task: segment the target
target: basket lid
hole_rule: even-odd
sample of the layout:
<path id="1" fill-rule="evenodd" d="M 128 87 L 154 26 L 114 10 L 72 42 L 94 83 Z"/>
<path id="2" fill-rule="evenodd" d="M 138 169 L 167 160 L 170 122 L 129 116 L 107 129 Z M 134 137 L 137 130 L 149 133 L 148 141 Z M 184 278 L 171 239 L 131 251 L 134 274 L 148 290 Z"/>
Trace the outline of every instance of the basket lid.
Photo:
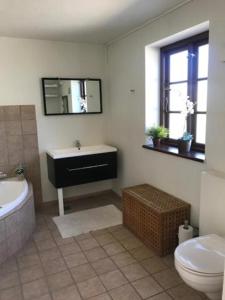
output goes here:
<path id="1" fill-rule="evenodd" d="M 147 184 L 142 184 L 144 185 L 139 185 L 131 187 L 124 189 L 125 192 L 131 195 L 132 195 L 147 206 L 150 207 L 159 213 L 168 212 L 172 210 L 182 208 L 180 207 L 185 207 L 190 206 L 189 204 L 182 200 L 164 192 L 154 187 Z"/>

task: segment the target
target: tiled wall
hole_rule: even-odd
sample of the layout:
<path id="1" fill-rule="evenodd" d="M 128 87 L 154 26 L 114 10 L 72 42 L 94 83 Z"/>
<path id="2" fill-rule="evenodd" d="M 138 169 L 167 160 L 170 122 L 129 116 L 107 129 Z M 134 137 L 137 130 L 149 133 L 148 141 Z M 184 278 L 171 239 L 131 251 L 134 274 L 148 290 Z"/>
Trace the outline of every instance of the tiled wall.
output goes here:
<path id="1" fill-rule="evenodd" d="M 15 167 L 22 163 L 26 169 L 26 177 L 32 182 L 34 190 L 35 200 L 35 205 L 38 206 L 42 201 L 40 170 L 40 166 L 38 146 L 37 129 L 36 121 L 35 106 L 31 105 L 23 105 L 21 106 L 0 106 L 0 171 L 7 172 L 11 177 L 14 173 Z"/>

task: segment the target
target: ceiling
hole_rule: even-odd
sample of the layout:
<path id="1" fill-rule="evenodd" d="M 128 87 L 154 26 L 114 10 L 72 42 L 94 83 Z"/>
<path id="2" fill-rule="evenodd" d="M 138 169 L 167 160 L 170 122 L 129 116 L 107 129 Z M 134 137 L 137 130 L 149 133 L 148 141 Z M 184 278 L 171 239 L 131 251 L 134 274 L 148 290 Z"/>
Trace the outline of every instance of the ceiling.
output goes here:
<path id="1" fill-rule="evenodd" d="M 120 36 L 167 11 L 184 2 L 184 0 L 0 0 L 0 36 L 53 40 L 75 42 L 82 42 L 107 43 Z"/>

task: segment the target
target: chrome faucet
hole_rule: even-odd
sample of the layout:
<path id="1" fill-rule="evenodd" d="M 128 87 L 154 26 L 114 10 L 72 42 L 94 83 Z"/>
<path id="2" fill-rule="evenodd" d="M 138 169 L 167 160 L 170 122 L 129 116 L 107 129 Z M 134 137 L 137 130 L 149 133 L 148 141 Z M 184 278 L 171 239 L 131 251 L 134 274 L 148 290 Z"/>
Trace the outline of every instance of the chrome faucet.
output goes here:
<path id="1" fill-rule="evenodd" d="M 7 174 L 0 171 L 0 180 L 6 178 L 7 176 Z"/>
<path id="2" fill-rule="evenodd" d="M 80 150 L 81 146 L 80 140 L 75 140 L 75 147 L 79 149 L 77 150 Z"/>

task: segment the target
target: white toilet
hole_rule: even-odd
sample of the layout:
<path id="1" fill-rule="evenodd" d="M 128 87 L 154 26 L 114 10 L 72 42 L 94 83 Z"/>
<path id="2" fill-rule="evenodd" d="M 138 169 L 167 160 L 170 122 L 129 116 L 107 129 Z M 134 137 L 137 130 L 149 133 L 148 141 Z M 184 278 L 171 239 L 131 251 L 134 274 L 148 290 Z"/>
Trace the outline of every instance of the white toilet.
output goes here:
<path id="1" fill-rule="evenodd" d="M 193 288 L 206 294 L 209 299 L 220 300 L 222 299 L 222 292 L 224 271 L 225 249 L 225 239 L 215 234 L 211 234 L 203 236 L 196 238 L 194 238 L 183 243 L 178 246 L 175 251 L 175 266 L 179 274 L 186 284 Z"/>

